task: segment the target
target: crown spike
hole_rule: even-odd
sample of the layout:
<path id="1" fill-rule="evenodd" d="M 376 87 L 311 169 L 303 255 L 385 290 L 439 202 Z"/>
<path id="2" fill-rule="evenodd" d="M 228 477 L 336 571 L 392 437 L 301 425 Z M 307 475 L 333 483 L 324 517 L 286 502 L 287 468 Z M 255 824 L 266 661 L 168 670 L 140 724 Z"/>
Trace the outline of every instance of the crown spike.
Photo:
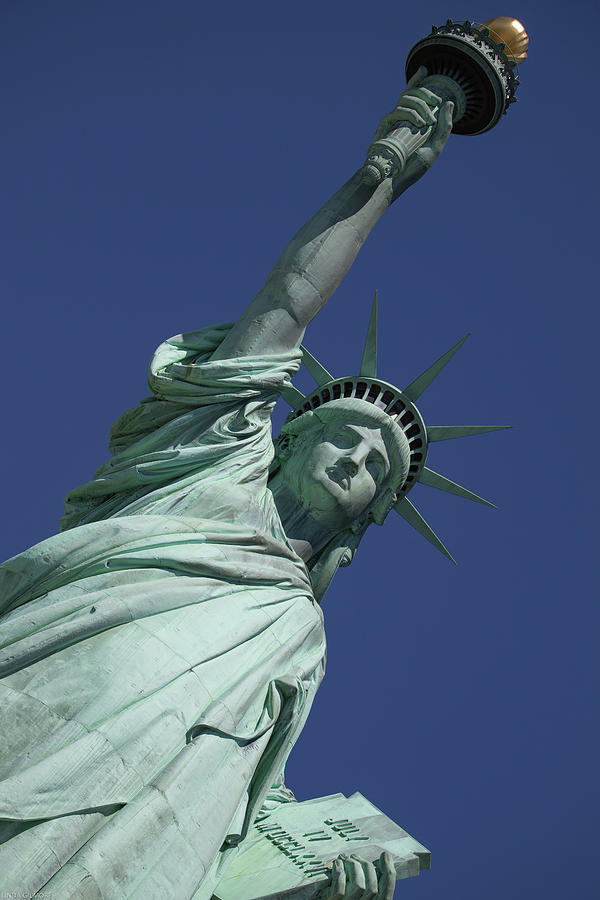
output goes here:
<path id="1" fill-rule="evenodd" d="M 359 374 L 366 377 L 377 378 L 377 333 L 378 311 L 378 292 L 375 291 L 364 348 Z"/>
<path id="2" fill-rule="evenodd" d="M 425 466 L 417 480 L 423 484 L 472 501 L 477 502 L 495 509 L 497 508 L 494 504 L 482 498 L 469 490 L 426 467 Z"/>
<path id="3" fill-rule="evenodd" d="M 286 402 L 295 410 L 299 409 L 305 400 L 305 395 L 293 386 L 289 385 L 281 390 L 281 395 L 285 402 Z"/>
<path id="4" fill-rule="evenodd" d="M 302 355 L 303 353 L 302 362 L 319 387 L 333 380 L 333 377 L 318 361 L 303 345 L 301 345 Z"/>
<path id="5" fill-rule="evenodd" d="M 457 564 L 447 549 L 406 496 L 395 502 L 394 510 L 401 516 L 420 534 L 453 563 Z"/>
<path id="6" fill-rule="evenodd" d="M 470 335 L 470 332 L 435 362 L 416 379 L 402 391 L 412 402 L 415 402 L 439 374 Z"/>
<path id="7" fill-rule="evenodd" d="M 427 437 L 428 443 L 436 442 L 493 432 L 494 431 L 507 429 L 513 427 L 509 425 L 501 426 L 427 426 Z"/>

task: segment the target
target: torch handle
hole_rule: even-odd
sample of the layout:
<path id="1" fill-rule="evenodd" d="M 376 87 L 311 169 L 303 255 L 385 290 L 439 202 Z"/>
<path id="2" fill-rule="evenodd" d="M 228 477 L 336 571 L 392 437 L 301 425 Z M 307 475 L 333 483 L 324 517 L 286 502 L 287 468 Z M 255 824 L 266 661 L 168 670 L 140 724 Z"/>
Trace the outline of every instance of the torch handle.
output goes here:
<path id="1" fill-rule="evenodd" d="M 362 170 L 362 179 L 364 184 L 374 187 L 386 178 L 398 175 L 404 168 L 409 157 L 425 143 L 433 130 L 433 126 L 427 126 L 419 129 L 406 122 L 401 122 L 384 137 L 373 142 L 367 152 L 367 157 Z M 453 102 L 455 111 L 453 117 L 455 122 L 463 115 L 466 103 L 464 92 L 458 83 L 448 76 L 440 75 L 432 75 L 425 78 L 422 85 L 441 97 L 442 102 L 449 100 Z M 440 106 L 431 109 L 437 117 Z"/>
<path id="2" fill-rule="evenodd" d="M 409 157 L 425 143 L 432 131 L 432 125 L 419 129 L 406 123 L 402 123 L 391 131 L 385 138 L 378 139 L 368 148 L 366 160 L 362 170 L 362 179 L 364 184 L 375 186 L 388 177 L 394 177 L 403 170 Z"/>

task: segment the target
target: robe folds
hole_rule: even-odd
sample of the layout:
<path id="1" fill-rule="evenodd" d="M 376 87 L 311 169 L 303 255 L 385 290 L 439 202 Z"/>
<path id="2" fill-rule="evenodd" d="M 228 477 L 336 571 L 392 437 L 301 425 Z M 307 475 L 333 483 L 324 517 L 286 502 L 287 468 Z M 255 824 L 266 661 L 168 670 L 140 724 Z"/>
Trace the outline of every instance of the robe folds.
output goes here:
<path id="1" fill-rule="evenodd" d="M 67 496 L 63 531 L 0 566 L 1 649 L 0 654 L 0 889 L 60 898 L 210 898 L 228 859 L 256 816 L 300 732 L 324 672 L 325 644 L 322 615 L 315 601 L 307 569 L 288 544 L 266 481 L 273 454 L 270 415 L 275 401 L 299 366 L 299 354 L 211 361 L 210 356 L 231 326 L 224 325 L 172 338 L 159 347 L 150 365 L 149 384 L 153 396 L 122 416 L 111 431 L 111 458 L 88 483 Z"/>

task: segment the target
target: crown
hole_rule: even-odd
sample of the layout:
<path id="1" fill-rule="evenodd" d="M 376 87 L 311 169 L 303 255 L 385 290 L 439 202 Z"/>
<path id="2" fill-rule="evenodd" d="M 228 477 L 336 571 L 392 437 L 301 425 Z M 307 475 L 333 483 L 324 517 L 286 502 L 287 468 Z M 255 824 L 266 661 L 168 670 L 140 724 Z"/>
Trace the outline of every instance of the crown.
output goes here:
<path id="1" fill-rule="evenodd" d="M 378 423 L 383 414 L 402 434 L 409 447 L 408 470 L 396 492 L 397 499 L 393 507 L 407 522 L 450 560 L 455 561 L 445 546 L 406 496 L 417 482 L 493 508 L 495 505 L 426 466 L 429 444 L 436 442 L 502 430 L 512 426 L 426 426 L 415 402 L 436 378 L 470 335 L 465 336 L 402 390 L 377 378 L 377 335 L 378 299 L 376 291 L 371 312 L 359 375 L 334 378 L 303 345 L 303 363 L 317 384 L 317 388 L 307 395 L 290 385 L 281 392 L 283 399 L 293 408 L 285 424 L 319 408 L 346 399 L 357 400 L 376 408 Z"/>

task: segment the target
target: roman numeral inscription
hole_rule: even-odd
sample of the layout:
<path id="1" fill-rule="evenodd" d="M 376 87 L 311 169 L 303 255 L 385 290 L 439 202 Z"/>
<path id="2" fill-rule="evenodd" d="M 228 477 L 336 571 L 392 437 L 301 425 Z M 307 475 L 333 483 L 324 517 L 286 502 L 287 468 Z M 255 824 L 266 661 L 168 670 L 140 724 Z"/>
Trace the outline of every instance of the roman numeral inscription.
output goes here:
<path id="1" fill-rule="evenodd" d="M 327 873 L 331 867 L 331 861 L 327 862 L 317 856 L 317 849 L 321 854 L 327 847 L 323 844 L 334 839 L 348 841 L 370 841 L 369 835 L 362 834 L 359 827 L 348 819 L 335 820 L 326 818 L 323 822 L 324 827 L 318 830 L 304 833 L 301 840 L 297 839 L 278 823 L 273 821 L 258 822 L 255 826 L 256 830 L 268 840 L 284 855 L 307 876 L 315 876 Z"/>
<path id="2" fill-rule="evenodd" d="M 384 849 L 391 853 L 399 878 L 408 878 L 429 867 L 429 851 L 357 792 L 348 798 L 338 794 L 306 801 L 284 803 L 253 825 L 217 888 L 214 900 L 280 900 L 283 896 L 291 900 L 310 900 L 330 879 L 333 861 L 343 854 L 356 854 L 370 860 L 376 859 Z"/>

